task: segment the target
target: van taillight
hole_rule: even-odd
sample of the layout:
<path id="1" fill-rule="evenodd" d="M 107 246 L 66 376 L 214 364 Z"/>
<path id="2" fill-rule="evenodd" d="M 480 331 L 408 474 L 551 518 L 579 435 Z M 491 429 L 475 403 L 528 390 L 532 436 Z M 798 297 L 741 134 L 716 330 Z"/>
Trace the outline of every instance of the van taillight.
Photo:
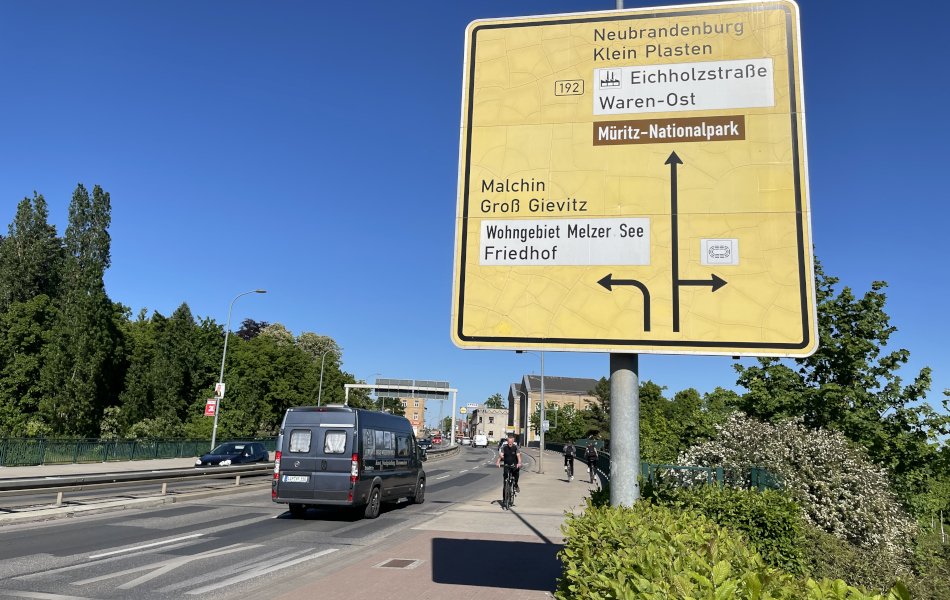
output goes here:
<path id="1" fill-rule="evenodd" d="M 353 482 L 357 481 L 359 474 L 359 454 L 353 453 L 351 460 L 351 466 L 350 481 Z"/>
<path id="2" fill-rule="evenodd" d="M 274 479 L 279 479 L 280 462 L 281 456 L 281 452 L 276 450 L 275 456 Z"/>

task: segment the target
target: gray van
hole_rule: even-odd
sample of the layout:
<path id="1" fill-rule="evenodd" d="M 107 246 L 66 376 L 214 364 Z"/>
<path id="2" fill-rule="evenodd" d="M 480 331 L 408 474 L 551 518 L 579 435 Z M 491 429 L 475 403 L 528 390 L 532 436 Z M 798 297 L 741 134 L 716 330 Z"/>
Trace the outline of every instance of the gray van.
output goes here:
<path id="1" fill-rule="evenodd" d="M 406 498 L 415 503 L 424 502 L 426 476 L 422 464 L 425 459 L 425 451 L 418 447 L 410 423 L 405 417 L 337 405 L 320 407 L 295 407 L 287 410 L 279 433 L 272 486 L 272 501 L 288 504 L 292 517 L 302 517 L 310 507 L 363 507 L 363 516 L 372 519 L 379 515 L 381 502 Z"/>

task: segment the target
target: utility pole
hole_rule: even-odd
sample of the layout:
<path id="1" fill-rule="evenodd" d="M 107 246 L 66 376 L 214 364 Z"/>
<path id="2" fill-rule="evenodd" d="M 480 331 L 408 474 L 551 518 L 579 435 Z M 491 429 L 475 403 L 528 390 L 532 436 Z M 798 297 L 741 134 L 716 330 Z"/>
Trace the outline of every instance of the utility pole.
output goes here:
<path id="1" fill-rule="evenodd" d="M 541 402 L 539 427 L 540 431 L 538 473 L 543 473 L 543 454 L 545 447 L 544 425 L 545 411 L 545 405 L 544 396 L 545 392 L 544 373 L 544 353 L 542 350 L 540 355 L 528 351 L 516 350 L 516 354 L 532 354 L 540 358 L 541 364 Z"/>
<path id="2" fill-rule="evenodd" d="M 240 294 L 233 299 L 229 307 L 229 312 L 226 326 L 224 347 L 219 378 L 219 383 L 223 383 L 223 378 L 225 362 L 229 336 L 230 320 L 234 302 L 241 296 L 253 293 L 267 293 L 262 289 L 258 289 Z M 218 416 L 220 412 L 223 401 L 223 393 L 222 397 L 218 399 L 215 408 L 214 420 L 211 444 L 211 450 L 215 449 L 216 432 L 218 421 Z"/>

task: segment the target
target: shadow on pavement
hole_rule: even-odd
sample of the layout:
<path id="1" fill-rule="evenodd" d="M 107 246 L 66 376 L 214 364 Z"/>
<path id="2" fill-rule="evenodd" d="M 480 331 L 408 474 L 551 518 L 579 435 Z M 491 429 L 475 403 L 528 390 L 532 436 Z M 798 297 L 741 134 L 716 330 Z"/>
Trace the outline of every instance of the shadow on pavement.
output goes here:
<path id="1" fill-rule="evenodd" d="M 559 544 L 550 544 L 510 541 L 434 538 L 432 542 L 432 575 L 434 583 L 525 590 L 555 591 L 557 578 L 561 575 L 561 564 L 556 554 L 564 547 Z M 499 568 L 474 569 L 465 568 L 464 565 L 482 564 L 486 557 L 492 557 L 490 562 Z"/>

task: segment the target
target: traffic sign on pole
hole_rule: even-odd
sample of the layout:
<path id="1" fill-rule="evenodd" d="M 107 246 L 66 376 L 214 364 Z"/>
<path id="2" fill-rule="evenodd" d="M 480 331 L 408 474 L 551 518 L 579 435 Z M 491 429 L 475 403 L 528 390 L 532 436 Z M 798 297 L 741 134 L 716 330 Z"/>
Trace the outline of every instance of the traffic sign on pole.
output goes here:
<path id="1" fill-rule="evenodd" d="M 788 0 L 767 2 L 733 2 L 474 21 L 466 32 L 452 320 L 452 340 L 461 348 L 578 350 L 630 353 L 808 356 L 817 348 L 817 330 L 803 102 L 798 6 Z"/>
<path id="2" fill-rule="evenodd" d="M 460 413 L 463 414 L 465 414 L 467 411 L 466 407 L 461 407 L 460 409 Z"/>

